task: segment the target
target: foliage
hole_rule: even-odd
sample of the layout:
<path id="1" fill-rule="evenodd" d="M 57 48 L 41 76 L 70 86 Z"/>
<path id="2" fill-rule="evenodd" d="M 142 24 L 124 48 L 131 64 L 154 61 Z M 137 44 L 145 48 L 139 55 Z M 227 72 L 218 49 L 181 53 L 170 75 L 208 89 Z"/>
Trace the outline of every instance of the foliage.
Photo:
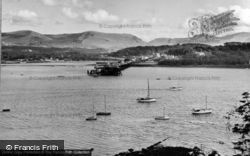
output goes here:
<path id="1" fill-rule="evenodd" d="M 237 142 L 234 142 L 235 147 L 234 147 L 235 149 L 240 151 L 242 156 L 247 155 L 249 155 L 250 153 L 250 132 L 250 99 L 249 101 L 250 96 L 249 92 L 244 92 L 242 95 L 243 100 L 239 100 L 242 104 L 238 107 L 236 108 L 234 112 L 229 114 L 229 118 L 235 113 L 240 116 L 241 121 L 240 123 L 236 123 L 232 129 L 232 132 L 240 135 L 241 136 Z"/>
<path id="2" fill-rule="evenodd" d="M 109 55 L 117 57 L 139 56 L 152 55 L 156 53 L 160 53 L 162 55 L 172 55 L 177 56 L 181 59 L 178 60 L 164 59 L 165 58 L 159 59 L 159 65 L 167 65 L 171 66 L 182 65 L 234 65 L 245 65 L 249 64 L 250 56 L 250 43 L 242 43 L 233 42 L 229 43 L 226 43 L 222 46 L 213 46 L 202 44 L 186 44 L 178 45 L 180 44 L 169 46 L 170 45 L 158 46 L 133 47 L 120 50 Z M 195 53 L 200 52 L 204 53 L 204 56 L 200 56 Z"/>
<path id="3" fill-rule="evenodd" d="M 29 61 L 39 61 L 48 59 L 57 60 L 55 59 L 62 60 L 70 60 L 74 61 L 85 60 L 95 60 L 100 59 L 100 53 L 104 50 L 100 49 L 92 49 L 94 50 L 88 49 L 81 49 L 61 48 L 56 48 L 36 47 L 16 46 L 3 46 L 2 51 L 2 57 L 3 61 L 16 61 L 20 60 Z"/>

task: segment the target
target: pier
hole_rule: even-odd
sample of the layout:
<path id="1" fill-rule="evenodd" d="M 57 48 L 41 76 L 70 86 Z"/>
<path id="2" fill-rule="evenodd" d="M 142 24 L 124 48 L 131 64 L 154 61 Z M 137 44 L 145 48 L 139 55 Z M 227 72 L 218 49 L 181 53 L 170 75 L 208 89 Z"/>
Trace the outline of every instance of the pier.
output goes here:
<path id="1" fill-rule="evenodd" d="M 122 71 L 132 66 L 133 63 L 134 65 L 134 62 L 133 61 L 121 62 L 117 61 L 119 62 L 96 62 L 95 67 L 94 65 L 94 69 L 90 70 L 87 71 L 88 75 L 91 76 L 95 77 L 102 76 L 120 76 L 122 75 Z"/>
<path id="2" fill-rule="evenodd" d="M 127 58 L 123 60 L 115 61 L 100 62 L 96 62 L 96 63 L 93 70 L 87 71 L 88 75 L 91 76 L 95 77 L 102 76 L 120 76 L 122 75 L 122 71 L 130 67 L 138 67 L 153 66 L 157 66 L 157 62 L 154 61 L 154 57 L 152 56 L 150 57 L 139 57 L 131 59 L 127 59 Z"/>

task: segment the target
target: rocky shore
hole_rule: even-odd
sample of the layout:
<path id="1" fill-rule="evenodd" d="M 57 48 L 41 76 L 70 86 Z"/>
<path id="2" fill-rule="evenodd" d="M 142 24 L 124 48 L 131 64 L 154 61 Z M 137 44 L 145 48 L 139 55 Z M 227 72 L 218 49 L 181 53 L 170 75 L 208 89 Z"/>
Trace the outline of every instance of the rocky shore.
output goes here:
<path id="1" fill-rule="evenodd" d="M 199 148 L 197 147 L 191 148 L 183 147 L 179 147 L 163 146 L 161 143 L 166 140 L 164 140 L 159 142 L 158 142 L 146 148 L 142 148 L 142 149 L 138 151 L 134 151 L 134 149 L 128 149 L 128 151 L 126 152 L 122 152 L 118 154 L 114 155 L 117 156 L 220 156 L 217 151 L 213 151 L 208 154 L 205 154 L 205 152 Z"/>

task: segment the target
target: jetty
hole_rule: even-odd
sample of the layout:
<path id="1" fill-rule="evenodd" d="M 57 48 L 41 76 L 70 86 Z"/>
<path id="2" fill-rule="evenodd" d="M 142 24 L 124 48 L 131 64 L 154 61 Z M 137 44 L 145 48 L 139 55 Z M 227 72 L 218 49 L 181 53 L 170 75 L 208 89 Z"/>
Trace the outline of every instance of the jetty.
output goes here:
<path id="1" fill-rule="evenodd" d="M 86 73 L 90 76 L 96 77 L 101 76 L 120 76 L 122 75 L 122 71 L 130 67 L 134 62 L 132 61 L 125 61 L 127 62 L 121 61 L 111 61 L 107 62 L 96 62 L 95 66 L 94 64 L 94 69 L 86 71 L 88 72 Z"/>
<path id="2" fill-rule="evenodd" d="M 91 76 L 95 77 L 102 76 L 120 76 L 122 75 L 122 71 L 130 67 L 138 67 L 153 66 L 157 66 L 157 62 L 154 61 L 154 57 L 137 57 L 133 58 L 127 58 L 116 61 L 110 61 L 96 62 L 95 66 L 94 64 L 94 69 L 90 70 L 87 71 L 88 75 Z"/>

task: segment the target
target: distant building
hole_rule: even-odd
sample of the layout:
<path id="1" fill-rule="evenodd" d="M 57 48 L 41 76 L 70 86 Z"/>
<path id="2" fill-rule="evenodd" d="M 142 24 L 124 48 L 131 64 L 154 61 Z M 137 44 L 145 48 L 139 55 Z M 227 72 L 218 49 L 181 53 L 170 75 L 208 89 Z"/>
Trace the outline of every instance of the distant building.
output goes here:
<path id="1" fill-rule="evenodd" d="M 163 54 L 163 58 L 165 58 L 167 60 L 180 60 L 180 57 L 178 56 L 173 55 L 169 55 L 165 54 L 164 56 Z"/>
<path id="2" fill-rule="evenodd" d="M 194 52 L 194 54 L 196 54 L 198 56 L 203 57 L 201 56 L 206 56 L 206 53 L 204 52 Z"/>

